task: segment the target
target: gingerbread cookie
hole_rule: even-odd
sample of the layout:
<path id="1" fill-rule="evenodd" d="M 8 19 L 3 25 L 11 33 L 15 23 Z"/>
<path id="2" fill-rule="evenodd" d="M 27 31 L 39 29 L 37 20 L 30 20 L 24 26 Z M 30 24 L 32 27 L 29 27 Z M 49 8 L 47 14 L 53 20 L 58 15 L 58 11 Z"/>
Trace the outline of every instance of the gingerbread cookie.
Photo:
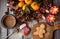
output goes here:
<path id="1" fill-rule="evenodd" d="M 37 35 L 41 38 L 45 37 L 42 35 L 45 34 L 45 26 L 46 25 L 42 24 L 38 27 L 36 27 L 36 30 L 33 34 L 33 35 Z"/>

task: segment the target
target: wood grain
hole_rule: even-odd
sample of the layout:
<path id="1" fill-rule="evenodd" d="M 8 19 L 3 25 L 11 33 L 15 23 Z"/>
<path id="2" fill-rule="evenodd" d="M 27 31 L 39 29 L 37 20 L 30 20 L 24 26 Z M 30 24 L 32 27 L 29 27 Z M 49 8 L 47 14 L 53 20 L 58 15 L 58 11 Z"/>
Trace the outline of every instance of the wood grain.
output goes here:
<path id="1" fill-rule="evenodd" d="M 33 39 L 53 39 L 53 32 L 58 29 L 60 29 L 60 24 L 56 24 L 55 26 L 50 26 L 46 23 L 44 23 L 43 24 L 47 25 L 46 26 L 46 33 L 44 34 L 44 38 L 41 38 L 37 35 L 33 35 L 33 31 L 34 33 L 36 31 L 36 27 L 37 27 L 41 26 L 39 25 L 42 24 L 42 23 L 39 23 L 37 24 L 35 24 L 32 30 L 32 33 Z"/>

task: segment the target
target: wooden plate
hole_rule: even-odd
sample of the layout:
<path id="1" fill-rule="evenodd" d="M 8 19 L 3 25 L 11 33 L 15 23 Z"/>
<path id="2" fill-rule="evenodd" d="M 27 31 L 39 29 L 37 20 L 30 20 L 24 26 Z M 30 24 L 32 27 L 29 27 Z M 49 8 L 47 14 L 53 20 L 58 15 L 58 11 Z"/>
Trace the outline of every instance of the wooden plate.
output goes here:
<path id="1" fill-rule="evenodd" d="M 37 23 L 39 24 L 35 24 L 32 30 L 32 32 L 33 39 L 53 39 L 53 32 L 58 29 L 60 29 L 60 25 L 59 27 L 60 24 L 56 24 L 55 26 L 50 26 L 46 23 Z M 33 34 L 36 30 L 36 27 L 38 27 L 42 24 L 45 24 L 46 31 L 45 29 L 46 33 L 45 33 L 43 38 L 40 38 L 39 35 L 33 35 Z"/>

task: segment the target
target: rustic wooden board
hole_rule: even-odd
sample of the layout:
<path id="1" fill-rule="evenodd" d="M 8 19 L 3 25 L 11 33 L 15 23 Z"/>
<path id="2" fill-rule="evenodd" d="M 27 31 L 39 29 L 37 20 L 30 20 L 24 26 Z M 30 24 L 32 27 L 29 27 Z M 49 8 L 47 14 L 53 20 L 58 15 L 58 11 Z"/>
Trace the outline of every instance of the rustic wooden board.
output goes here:
<path id="1" fill-rule="evenodd" d="M 38 23 L 39 24 L 35 24 L 32 30 L 32 31 L 33 39 L 41 39 L 39 36 L 37 35 L 33 35 L 33 34 L 36 30 L 37 29 L 35 28 L 40 26 L 40 24 L 45 24 L 46 26 L 46 31 L 48 31 L 44 34 L 44 38 L 41 38 L 43 39 L 53 39 L 53 32 L 58 29 L 60 29 L 60 24 L 56 24 L 55 26 L 50 26 L 46 23 Z"/>

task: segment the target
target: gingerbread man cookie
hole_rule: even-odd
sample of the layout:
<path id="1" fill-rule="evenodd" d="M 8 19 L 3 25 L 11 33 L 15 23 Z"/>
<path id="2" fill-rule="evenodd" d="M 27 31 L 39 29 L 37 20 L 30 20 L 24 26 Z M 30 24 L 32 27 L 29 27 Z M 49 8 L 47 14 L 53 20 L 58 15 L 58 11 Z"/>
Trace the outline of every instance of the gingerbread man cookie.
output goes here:
<path id="1" fill-rule="evenodd" d="M 42 24 L 38 27 L 36 27 L 36 30 L 33 34 L 33 35 L 37 35 L 41 38 L 45 37 L 42 35 L 45 34 L 45 26 L 46 25 Z"/>

